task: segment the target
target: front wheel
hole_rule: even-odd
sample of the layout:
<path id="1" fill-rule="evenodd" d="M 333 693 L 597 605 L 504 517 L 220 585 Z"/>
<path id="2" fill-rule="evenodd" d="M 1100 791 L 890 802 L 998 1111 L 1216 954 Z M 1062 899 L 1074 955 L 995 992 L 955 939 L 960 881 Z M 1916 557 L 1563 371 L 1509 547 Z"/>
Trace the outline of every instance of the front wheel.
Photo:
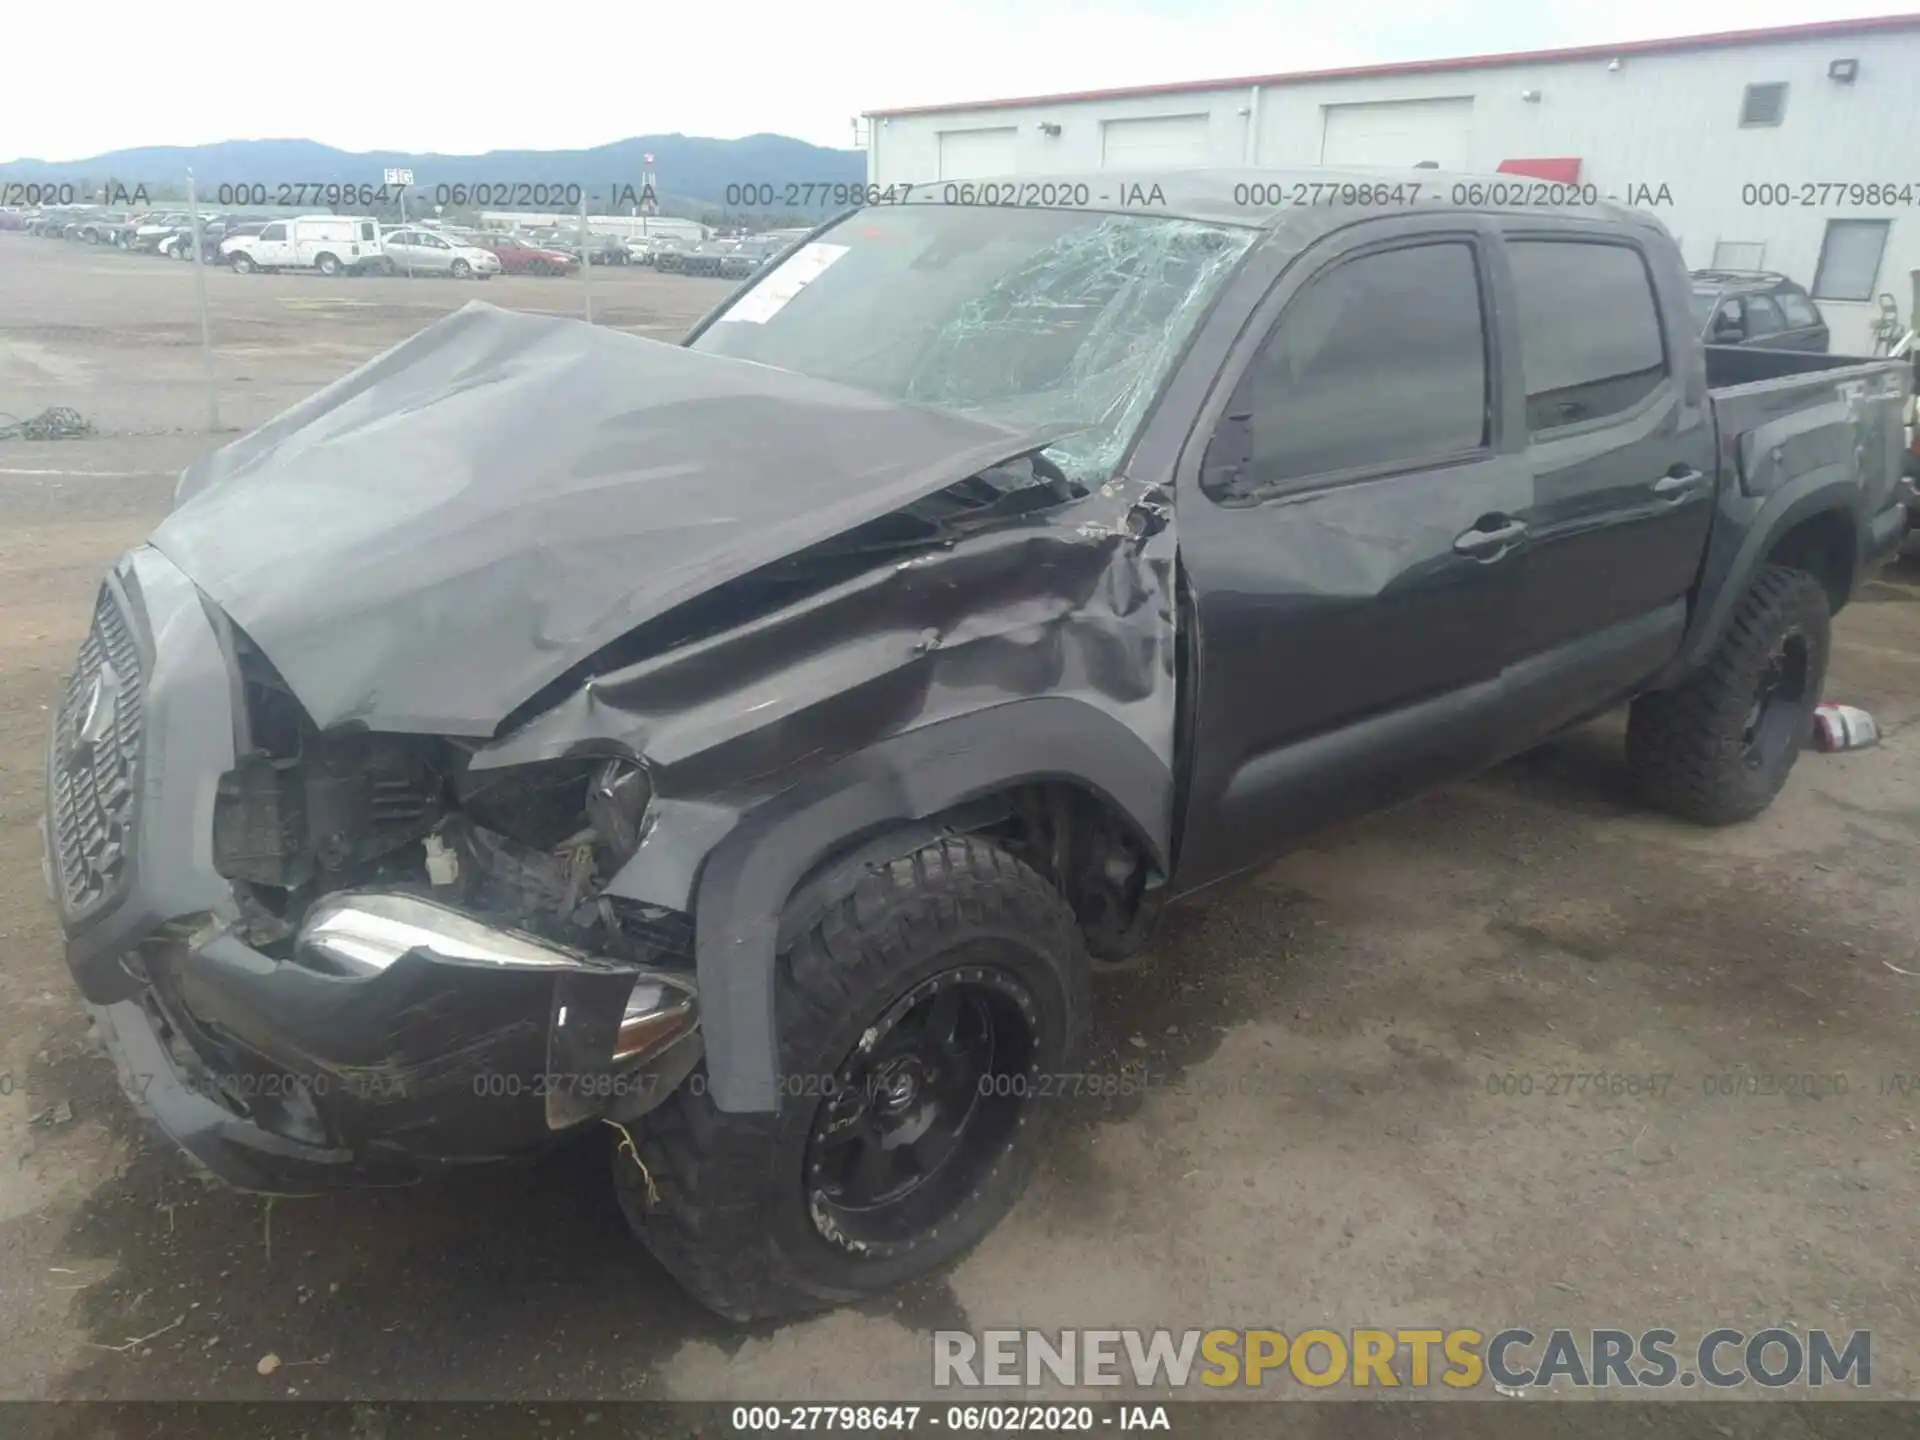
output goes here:
<path id="1" fill-rule="evenodd" d="M 244 275 L 252 273 L 256 268 L 254 262 L 244 252 L 233 256 L 231 263 L 233 269 L 236 273 Z"/>
<path id="2" fill-rule="evenodd" d="M 1752 818 L 1769 807 L 1812 734 L 1831 647 L 1830 601 L 1820 580 L 1805 571 L 1771 564 L 1765 567 L 1742 598 L 1726 632 L 1704 664 L 1678 688 L 1641 695 L 1631 707 L 1627 732 L 1627 762 L 1635 788 L 1646 802 L 1695 823 L 1719 826 Z"/>
<path id="3" fill-rule="evenodd" d="M 457 280 L 464 280 L 470 278 L 473 272 L 469 263 L 464 260 L 456 260 L 452 263 L 450 274 Z"/>
<path id="4" fill-rule="evenodd" d="M 1057 1106 L 1044 1082 L 1079 1065 L 1089 1010 L 1089 963 L 1075 917 L 1053 888 L 1032 870 L 985 840 L 953 837 L 847 880 L 813 924 L 777 959 L 775 1012 L 780 1021 L 777 1111 L 729 1115 L 712 1104 L 704 1066 L 643 1122 L 638 1163 L 621 1150 L 614 1155 L 616 1186 L 629 1224 L 665 1267 L 700 1300 L 729 1319 L 744 1320 L 826 1307 L 890 1289 L 955 1261 L 996 1226 L 1025 1188 Z"/>

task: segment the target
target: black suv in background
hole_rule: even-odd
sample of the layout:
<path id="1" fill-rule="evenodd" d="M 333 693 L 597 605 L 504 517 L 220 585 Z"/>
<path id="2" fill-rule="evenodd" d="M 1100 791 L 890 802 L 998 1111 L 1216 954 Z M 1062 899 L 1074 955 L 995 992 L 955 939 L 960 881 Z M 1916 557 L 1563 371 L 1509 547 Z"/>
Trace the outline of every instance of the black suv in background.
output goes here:
<path id="1" fill-rule="evenodd" d="M 1829 347 L 1829 331 L 1824 318 L 1805 289 L 1777 272 L 1706 269 L 1692 272 L 1692 311 L 1703 343 L 1715 345 L 1744 345 L 1825 353 Z"/>

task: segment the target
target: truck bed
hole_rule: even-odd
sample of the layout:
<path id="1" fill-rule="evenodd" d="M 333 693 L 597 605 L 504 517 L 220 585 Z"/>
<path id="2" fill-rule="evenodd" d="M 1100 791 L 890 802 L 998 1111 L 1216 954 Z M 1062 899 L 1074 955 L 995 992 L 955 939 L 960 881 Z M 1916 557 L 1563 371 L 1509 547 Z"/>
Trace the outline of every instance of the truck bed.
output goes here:
<path id="1" fill-rule="evenodd" d="M 1705 363 L 1717 426 L 1724 473 L 1729 461 L 1744 495 L 1759 499 L 1800 477 L 1828 467 L 1857 470 L 1866 516 L 1876 515 L 1892 502 L 1905 446 L 1903 414 L 1911 372 L 1904 361 L 1745 347 L 1705 346 Z"/>

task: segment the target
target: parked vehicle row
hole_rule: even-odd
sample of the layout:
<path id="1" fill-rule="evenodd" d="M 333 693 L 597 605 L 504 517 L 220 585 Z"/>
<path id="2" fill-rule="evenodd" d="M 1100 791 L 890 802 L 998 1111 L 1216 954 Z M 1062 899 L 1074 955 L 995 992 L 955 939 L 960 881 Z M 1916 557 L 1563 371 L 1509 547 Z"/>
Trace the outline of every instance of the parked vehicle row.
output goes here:
<path id="1" fill-rule="evenodd" d="M 589 232 L 583 244 L 579 231 L 560 227 L 533 227 L 511 233 L 470 229 L 427 218 L 396 225 L 368 216 L 318 215 L 287 217 L 203 214 L 200 219 L 201 254 L 207 263 L 223 263 L 240 272 L 310 269 L 327 275 L 376 273 L 487 278 L 494 274 L 561 275 L 575 273 L 581 265 L 648 265 L 662 272 L 745 281 L 761 273 L 801 232 L 721 237 L 690 244 L 676 235 L 623 236 Z M 191 262 L 194 252 L 193 218 L 184 210 L 133 213 L 90 210 L 20 212 L 8 229 Z"/>
<path id="2" fill-rule="evenodd" d="M 782 238 L 750 236 L 736 239 L 721 239 L 705 241 L 691 247 L 665 246 L 652 253 L 652 264 L 661 272 L 744 280 L 759 274 L 790 242 Z"/>
<path id="3" fill-rule="evenodd" d="M 176 234 L 189 234 L 190 218 L 185 211 L 125 212 L 67 209 L 24 212 L 15 227 L 26 233 L 127 250 L 162 253 L 162 247 Z M 203 225 L 217 223 L 219 217 L 203 217 Z"/>

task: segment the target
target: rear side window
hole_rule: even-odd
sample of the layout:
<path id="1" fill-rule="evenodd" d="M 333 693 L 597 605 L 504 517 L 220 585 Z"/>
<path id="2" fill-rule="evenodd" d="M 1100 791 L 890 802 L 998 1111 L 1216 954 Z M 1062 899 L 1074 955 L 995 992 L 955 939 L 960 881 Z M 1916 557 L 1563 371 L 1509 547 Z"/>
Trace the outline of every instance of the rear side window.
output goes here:
<path id="1" fill-rule="evenodd" d="M 1515 285 L 1529 431 L 1535 435 L 1624 413 L 1653 393 L 1666 377 L 1666 362 L 1651 278 L 1638 252 L 1627 246 L 1587 241 L 1520 241 L 1508 242 Z"/>
<path id="2" fill-rule="evenodd" d="M 1818 327 L 1821 323 L 1820 316 L 1810 300 L 1796 292 L 1780 292 L 1776 297 L 1789 327 L 1796 329 Z"/>
<path id="3" fill-rule="evenodd" d="M 1251 462 L 1234 494 L 1268 490 L 1286 481 L 1347 471 L 1419 464 L 1472 452 L 1487 444 L 1487 360 L 1478 272 L 1472 247 L 1458 241 L 1417 245 L 1352 258 L 1317 276 L 1291 299 L 1236 392 L 1233 410 L 1250 412 Z"/>
<path id="4" fill-rule="evenodd" d="M 1779 333 L 1787 327 L 1779 308 L 1770 297 L 1757 294 L 1749 297 L 1747 305 L 1747 332 L 1750 338 Z"/>

